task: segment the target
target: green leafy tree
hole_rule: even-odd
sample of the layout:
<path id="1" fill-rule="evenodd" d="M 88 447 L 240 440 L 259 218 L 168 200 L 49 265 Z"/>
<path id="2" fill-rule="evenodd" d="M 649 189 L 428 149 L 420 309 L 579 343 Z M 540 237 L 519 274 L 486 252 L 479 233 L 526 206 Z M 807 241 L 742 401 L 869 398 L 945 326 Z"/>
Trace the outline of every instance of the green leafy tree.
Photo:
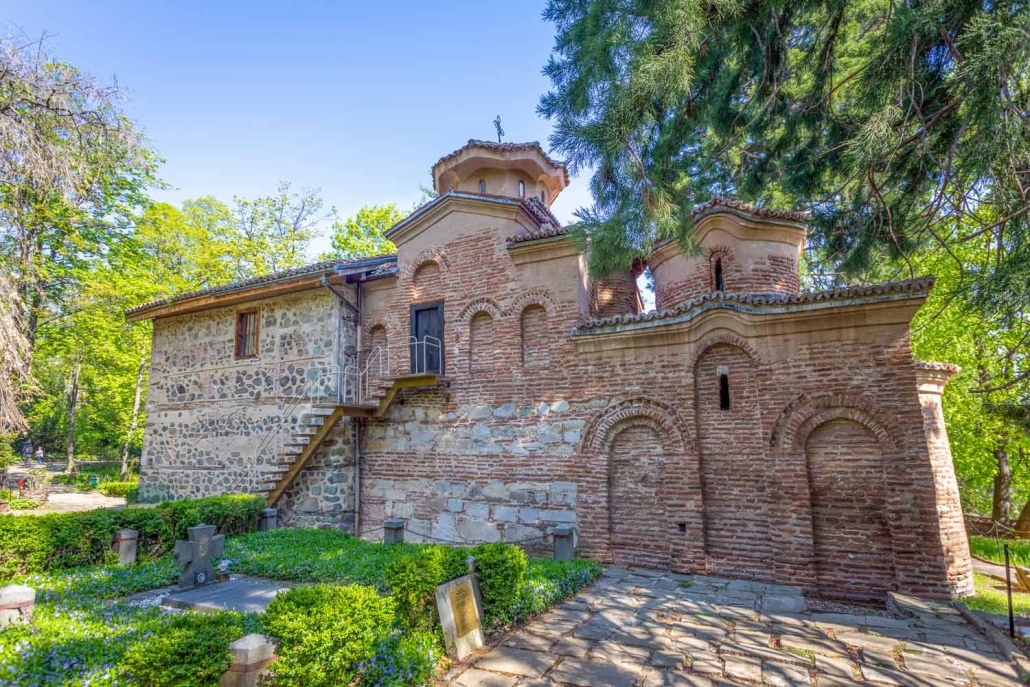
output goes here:
<path id="1" fill-rule="evenodd" d="M 410 214 L 399 210 L 395 204 L 365 206 L 361 207 L 354 216 L 343 221 L 336 221 L 333 225 L 331 241 L 335 257 L 346 258 L 381 255 L 396 252 L 396 248 L 393 243 L 384 237 L 384 232 Z"/>
<path id="2" fill-rule="evenodd" d="M 580 212 L 577 231 L 592 238 L 591 269 L 598 273 L 629 267 L 634 258 L 648 254 L 655 241 L 672 236 L 691 248 L 691 205 L 725 192 L 772 206 L 805 206 L 813 211 L 813 240 L 838 270 L 852 274 L 880 254 L 907 261 L 918 250 L 993 233 L 1003 259 L 988 273 L 980 274 L 975 299 L 1011 303 L 1027 294 L 1030 281 L 1030 186 L 1030 9 L 1024 3 L 945 0 L 923 3 L 894 3 L 887 0 L 743 2 L 739 0 L 550 0 L 544 14 L 557 28 L 555 52 L 545 70 L 554 88 L 540 102 L 540 111 L 556 123 L 552 146 L 568 158 L 573 170 L 592 168 L 593 207 Z M 942 226 L 959 220 L 968 231 L 960 236 L 944 232 Z"/>
<path id="3" fill-rule="evenodd" d="M 289 182 L 280 182 L 277 192 L 271 196 L 250 200 L 235 196 L 232 211 L 233 230 L 238 238 L 236 260 L 238 278 L 270 273 L 302 266 L 308 262 L 308 249 L 320 226 L 331 215 L 322 212 L 323 201 L 317 191 L 308 189 L 298 192 L 292 191 Z"/>

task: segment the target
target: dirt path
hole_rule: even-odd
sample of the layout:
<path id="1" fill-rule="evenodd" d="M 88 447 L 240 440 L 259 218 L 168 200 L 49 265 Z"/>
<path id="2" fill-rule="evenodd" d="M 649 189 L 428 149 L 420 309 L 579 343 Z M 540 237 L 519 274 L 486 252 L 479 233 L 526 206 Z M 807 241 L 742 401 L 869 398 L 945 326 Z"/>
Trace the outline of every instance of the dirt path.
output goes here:
<path id="1" fill-rule="evenodd" d="M 86 492 L 76 491 L 69 485 L 51 484 L 47 503 L 35 509 L 8 511 L 12 515 L 39 515 L 43 514 L 86 511 L 101 508 L 119 508 L 126 506 L 126 499 L 122 497 L 112 497 L 106 496 L 96 491 Z M 9 481 L 14 482 L 21 476 L 32 473 L 35 469 L 34 465 L 27 466 L 20 463 L 9 468 Z M 46 467 L 49 474 L 57 474 L 62 473 L 65 467 L 65 463 L 48 463 Z"/>

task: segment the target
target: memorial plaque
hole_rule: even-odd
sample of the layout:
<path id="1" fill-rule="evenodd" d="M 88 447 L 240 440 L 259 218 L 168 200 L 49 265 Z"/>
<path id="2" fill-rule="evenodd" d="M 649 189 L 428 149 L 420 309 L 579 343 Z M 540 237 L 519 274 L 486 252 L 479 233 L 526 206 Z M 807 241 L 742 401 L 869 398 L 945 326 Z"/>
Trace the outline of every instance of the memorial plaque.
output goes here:
<path id="1" fill-rule="evenodd" d="M 449 594 L 454 616 L 458 637 L 463 637 L 479 627 L 474 595 L 470 582 L 452 587 Z"/>
<path id="2" fill-rule="evenodd" d="M 483 645 L 484 639 L 482 628 L 482 610 L 475 579 L 469 574 L 437 587 L 436 600 L 448 655 L 457 660 L 461 660 Z"/>

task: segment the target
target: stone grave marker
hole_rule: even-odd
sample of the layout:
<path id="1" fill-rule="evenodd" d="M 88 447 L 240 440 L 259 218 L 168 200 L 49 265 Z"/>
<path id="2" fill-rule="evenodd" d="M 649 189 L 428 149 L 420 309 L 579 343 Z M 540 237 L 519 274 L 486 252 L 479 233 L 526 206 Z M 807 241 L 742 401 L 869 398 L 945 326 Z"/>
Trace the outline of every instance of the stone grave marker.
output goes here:
<path id="1" fill-rule="evenodd" d="M 446 649 L 451 657 L 457 660 L 462 660 L 484 644 L 482 608 L 475 587 L 474 575 L 467 575 L 438 586 L 436 592 L 436 602 L 443 629 Z"/>
<path id="2" fill-rule="evenodd" d="M 181 588 L 190 588 L 204 585 L 216 581 L 211 559 L 222 556 L 224 551 L 224 536 L 215 534 L 216 526 L 201 524 L 187 529 L 188 540 L 176 542 L 173 555 L 174 565 L 184 567 L 177 584 Z"/>

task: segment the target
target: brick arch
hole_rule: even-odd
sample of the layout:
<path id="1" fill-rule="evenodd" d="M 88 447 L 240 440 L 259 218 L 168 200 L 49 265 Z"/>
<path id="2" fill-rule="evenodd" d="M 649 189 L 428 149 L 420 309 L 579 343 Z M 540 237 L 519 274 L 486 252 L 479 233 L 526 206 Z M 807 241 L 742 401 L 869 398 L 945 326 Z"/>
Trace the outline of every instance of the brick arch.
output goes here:
<path id="1" fill-rule="evenodd" d="M 781 416 L 773 430 L 770 445 L 781 450 L 796 452 L 804 451 L 808 437 L 819 427 L 832 420 L 843 419 L 852 421 L 866 428 L 877 438 L 884 456 L 896 454 L 902 449 L 898 439 L 904 436 L 899 427 L 872 401 L 858 394 L 834 394 L 807 400 L 795 409 Z"/>
<path id="2" fill-rule="evenodd" d="M 557 313 L 558 308 L 548 292 L 545 289 L 535 288 L 526 291 L 518 295 L 515 299 L 504 311 L 504 315 L 521 314 L 524 309 L 531 305 L 540 305 L 546 310 L 549 316 Z"/>
<path id="3" fill-rule="evenodd" d="M 582 451 L 606 455 L 610 452 L 614 439 L 629 427 L 648 426 L 656 430 L 660 437 L 668 437 L 670 447 L 686 452 L 690 441 L 688 433 L 683 430 L 680 422 L 674 411 L 665 405 L 656 401 L 644 398 L 635 398 L 618 402 L 609 406 L 591 420 L 586 430 L 582 443 Z"/>
<path id="4" fill-rule="evenodd" d="M 395 319 L 391 316 L 378 316 L 365 321 L 363 324 L 363 336 L 366 338 L 370 337 L 372 330 L 378 327 L 384 328 L 388 336 L 393 332 L 397 331 L 397 324 Z"/>
<path id="5" fill-rule="evenodd" d="M 466 305 L 456 319 L 457 322 L 471 321 L 472 317 L 481 312 L 485 312 L 495 319 L 499 319 L 502 315 L 501 310 L 497 304 L 491 299 L 485 297 L 475 299 Z"/>
<path id="6" fill-rule="evenodd" d="M 754 364 L 760 362 L 760 358 L 757 352 L 751 344 L 746 340 L 734 334 L 718 334 L 706 337 L 699 341 L 694 352 L 689 360 L 688 369 L 694 371 L 700 358 L 709 350 L 714 347 L 721 345 L 728 345 L 742 350 L 751 360 Z"/>
<path id="7" fill-rule="evenodd" d="M 401 279 L 412 279 L 417 270 L 427 263 L 431 262 L 436 263 L 442 273 L 447 272 L 450 266 L 449 261 L 446 254 L 442 248 L 433 246 L 425 249 L 416 255 L 414 258 L 407 262 L 401 275 Z"/>

